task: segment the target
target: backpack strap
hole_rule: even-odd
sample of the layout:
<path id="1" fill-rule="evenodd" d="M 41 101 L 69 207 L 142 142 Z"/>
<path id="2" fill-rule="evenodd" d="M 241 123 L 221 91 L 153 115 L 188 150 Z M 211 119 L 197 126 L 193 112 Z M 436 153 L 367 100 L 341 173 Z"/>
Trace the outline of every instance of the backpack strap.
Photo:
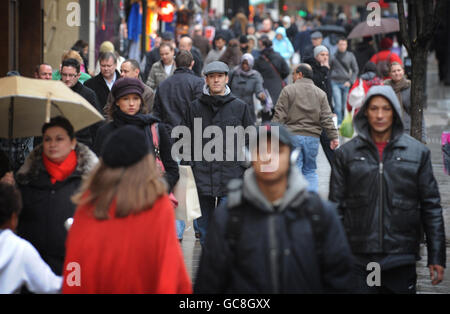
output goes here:
<path id="1" fill-rule="evenodd" d="M 236 250 L 236 246 L 240 238 L 242 228 L 243 212 L 239 208 L 243 202 L 242 191 L 243 181 L 239 179 L 233 179 L 228 184 L 227 207 L 229 216 L 226 227 L 225 237 L 229 244 L 231 252 L 235 254 Z"/>
<path id="2" fill-rule="evenodd" d="M 324 235 L 325 229 L 323 225 L 324 208 L 324 204 L 317 193 L 312 192 L 308 192 L 306 199 L 303 203 L 298 209 L 301 210 L 305 213 L 311 224 L 314 239 L 317 258 L 319 263 L 319 266 L 322 270 L 322 264 L 324 253 L 323 254 L 324 244 Z"/>

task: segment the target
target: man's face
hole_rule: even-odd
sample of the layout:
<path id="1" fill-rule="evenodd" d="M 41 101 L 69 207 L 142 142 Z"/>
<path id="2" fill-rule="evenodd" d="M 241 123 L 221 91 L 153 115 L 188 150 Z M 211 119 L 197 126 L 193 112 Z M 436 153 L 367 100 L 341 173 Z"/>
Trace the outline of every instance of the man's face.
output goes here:
<path id="1" fill-rule="evenodd" d="M 329 53 L 325 51 L 324 51 L 320 53 L 316 56 L 316 59 L 318 62 L 322 64 L 323 63 L 327 61 L 328 61 L 329 57 Z"/>
<path id="2" fill-rule="evenodd" d="M 392 131 L 392 128 L 394 116 L 394 111 L 391 104 L 385 97 L 381 96 L 374 96 L 370 101 L 366 109 L 365 115 L 366 115 L 372 132 L 382 135 Z"/>
<path id="3" fill-rule="evenodd" d="M 225 73 L 213 73 L 206 75 L 206 83 L 208 86 L 210 90 L 211 95 L 223 95 L 226 89 L 226 85 L 228 82 L 228 75 Z"/>
<path id="4" fill-rule="evenodd" d="M 121 65 L 121 77 L 135 78 L 136 80 L 139 76 L 139 69 L 134 69 L 130 62 L 123 62 Z"/>
<path id="5" fill-rule="evenodd" d="M 192 47 L 192 41 L 188 38 L 185 37 L 181 39 L 179 43 L 179 49 L 182 50 L 190 51 Z"/>
<path id="6" fill-rule="evenodd" d="M 64 66 L 61 70 L 61 79 L 63 83 L 67 86 L 71 88 L 76 85 L 80 76 L 80 73 L 77 73 L 77 69 L 71 66 Z"/>
<path id="7" fill-rule="evenodd" d="M 172 50 L 168 47 L 166 46 L 164 46 L 160 48 L 160 56 L 162 61 L 164 65 L 169 65 L 173 62 L 174 58 L 174 50 Z"/>
<path id="8" fill-rule="evenodd" d="M 224 47 L 226 43 L 224 39 L 220 38 L 219 38 L 215 40 L 215 45 L 218 50 L 220 50 Z"/>
<path id="9" fill-rule="evenodd" d="M 253 161 L 253 168 L 255 172 L 255 175 L 258 181 L 262 181 L 266 184 L 275 183 L 287 176 L 289 170 L 290 160 L 290 147 L 279 142 L 278 149 L 272 149 L 270 137 L 267 141 L 267 146 L 266 150 L 263 146 L 261 153 L 256 147 L 253 152 L 255 161 Z M 274 170 L 269 172 L 268 169 Z"/>
<path id="10" fill-rule="evenodd" d="M 116 68 L 116 63 L 115 63 L 113 58 L 108 58 L 110 59 L 102 60 L 100 62 L 100 67 L 102 76 L 108 79 L 111 79 L 114 75 Z"/>
<path id="11" fill-rule="evenodd" d="M 41 65 L 39 69 L 39 72 L 37 76 L 35 77 L 39 79 L 50 80 L 52 79 L 52 67 L 48 65 Z"/>
<path id="12" fill-rule="evenodd" d="M 271 23 L 270 19 L 265 19 L 262 24 L 262 28 L 264 32 L 269 32 L 272 28 L 272 21 Z"/>
<path id="13" fill-rule="evenodd" d="M 338 45 L 338 50 L 343 53 L 344 52 L 347 50 L 348 44 L 346 40 L 339 40 Z"/>
<path id="14" fill-rule="evenodd" d="M 315 39 L 311 39 L 313 47 L 316 47 L 322 44 L 323 38 L 317 38 Z"/>

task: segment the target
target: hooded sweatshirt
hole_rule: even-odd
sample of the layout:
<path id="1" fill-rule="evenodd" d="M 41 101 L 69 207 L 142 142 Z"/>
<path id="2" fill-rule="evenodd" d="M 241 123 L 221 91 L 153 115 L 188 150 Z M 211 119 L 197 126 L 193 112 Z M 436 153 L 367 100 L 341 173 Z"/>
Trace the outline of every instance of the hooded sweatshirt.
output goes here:
<path id="1" fill-rule="evenodd" d="M 4 230 L 0 229 L 0 294 L 18 293 L 24 284 L 32 293 L 59 293 L 62 285 L 62 277 L 55 275 L 47 264 L 42 259 L 36 249 L 27 241 L 17 236 L 9 229 Z"/>
<path id="2" fill-rule="evenodd" d="M 355 130 L 359 136 L 368 142 L 373 143 L 372 136 L 371 138 L 369 123 L 367 117 L 365 116 L 365 112 L 370 101 L 372 97 L 378 96 L 382 96 L 386 98 L 392 106 L 394 110 L 394 115 L 393 128 L 392 133 L 391 140 L 394 140 L 403 134 L 404 129 L 404 125 L 401 116 L 401 109 L 396 95 L 393 89 L 389 86 L 383 86 L 373 86 L 368 92 L 361 108 L 356 115 L 353 121 Z"/>

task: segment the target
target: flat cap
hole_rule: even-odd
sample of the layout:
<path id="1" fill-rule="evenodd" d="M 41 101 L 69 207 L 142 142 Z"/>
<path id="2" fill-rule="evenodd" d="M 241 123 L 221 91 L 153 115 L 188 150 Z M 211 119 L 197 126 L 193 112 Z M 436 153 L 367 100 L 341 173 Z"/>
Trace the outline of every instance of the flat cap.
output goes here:
<path id="1" fill-rule="evenodd" d="M 321 32 L 317 31 L 315 33 L 314 31 L 311 35 L 311 39 L 314 39 L 323 38 L 323 36 Z"/>
<path id="2" fill-rule="evenodd" d="M 218 61 L 214 61 L 206 65 L 204 72 L 204 75 L 207 75 L 213 73 L 224 73 L 228 74 L 229 70 L 229 68 L 224 62 Z"/>

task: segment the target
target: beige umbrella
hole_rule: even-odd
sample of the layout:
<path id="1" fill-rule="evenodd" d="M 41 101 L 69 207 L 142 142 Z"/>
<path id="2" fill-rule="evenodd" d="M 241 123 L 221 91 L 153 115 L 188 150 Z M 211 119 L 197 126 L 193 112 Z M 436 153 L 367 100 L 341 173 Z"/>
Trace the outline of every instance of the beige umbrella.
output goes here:
<path id="1" fill-rule="evenodd" d="M 84 98 L 78 94 L 74 92 L 61 81 L 55 81 L 25 78 L 25 77 L 13 76 L 0 79 L 0 138 L 18 138 L 36 136 L 41 136 L 41 129 L 44 123 L 49 121 L 51 117 L 61 115 L 68 119 L 71 123 L 76 131 L 80 130 L 97 122 L 104 120 L 103 116 Z"/>

